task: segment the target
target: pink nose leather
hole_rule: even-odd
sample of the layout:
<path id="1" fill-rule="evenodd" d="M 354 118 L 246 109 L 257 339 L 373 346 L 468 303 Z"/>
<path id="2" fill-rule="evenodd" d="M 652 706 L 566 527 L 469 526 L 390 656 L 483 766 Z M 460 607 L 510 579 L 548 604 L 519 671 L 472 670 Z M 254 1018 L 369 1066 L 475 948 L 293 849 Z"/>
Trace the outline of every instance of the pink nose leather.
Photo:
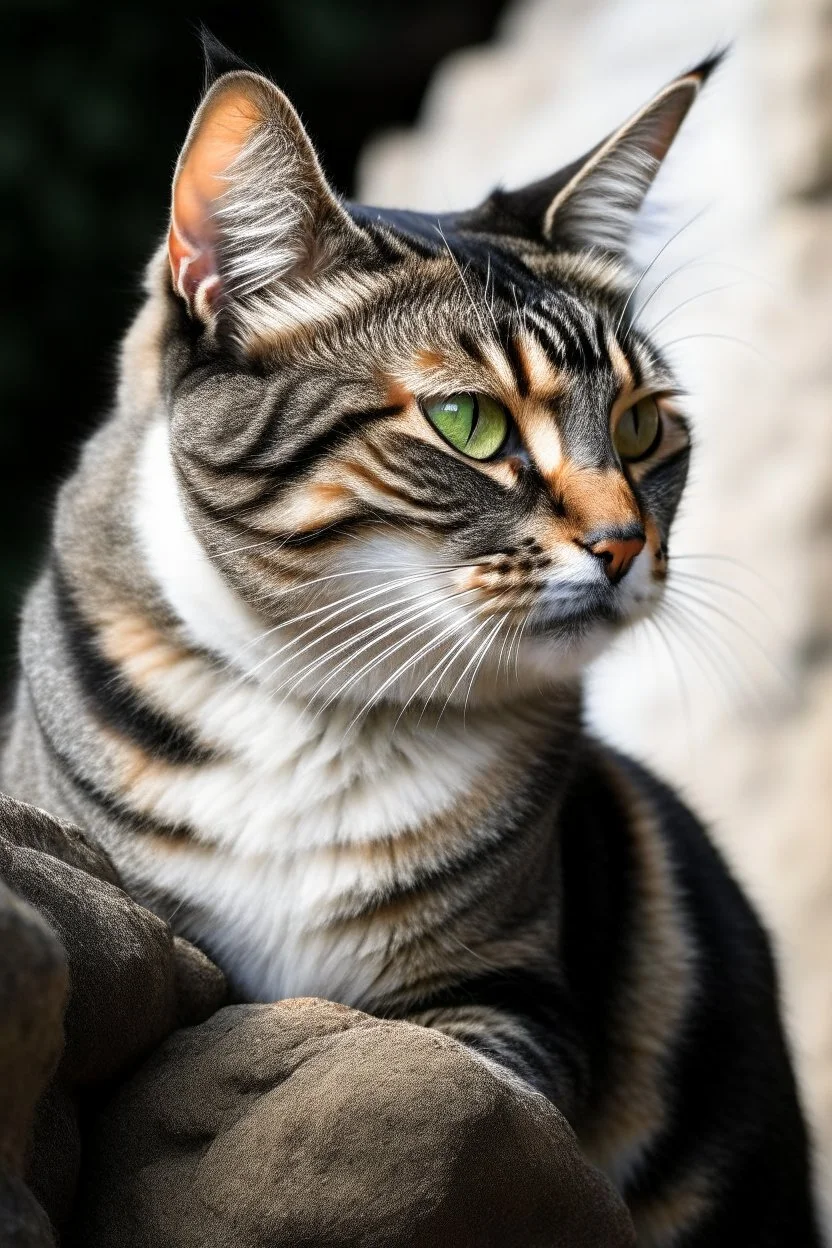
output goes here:
<path id="1" fill-rule="evenodd" d="M 606 575 L 615 584 L 625 576 L 633 562 L 645 546 L 645 539 L 641 536 L 624 538 L 604 538 L 590 545 L 586 548 L 602 561 Z"/>

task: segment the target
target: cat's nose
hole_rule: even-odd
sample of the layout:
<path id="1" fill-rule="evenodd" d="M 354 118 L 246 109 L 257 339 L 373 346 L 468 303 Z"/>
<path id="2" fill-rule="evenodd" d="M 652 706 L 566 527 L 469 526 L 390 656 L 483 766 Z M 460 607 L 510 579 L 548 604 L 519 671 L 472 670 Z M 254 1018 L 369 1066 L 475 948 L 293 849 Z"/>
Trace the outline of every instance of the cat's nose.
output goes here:
<path id="1" fill-rule="evenodd" d="M 645 535 L 641 529 L 630 529 L 625 532 L 607 532 L 595 535 L 583 544 L 588 551 L 601 561 L 606 575 L 613 584 L 617 584 L 626 575 L 634 561 L 645 545 Z"/>

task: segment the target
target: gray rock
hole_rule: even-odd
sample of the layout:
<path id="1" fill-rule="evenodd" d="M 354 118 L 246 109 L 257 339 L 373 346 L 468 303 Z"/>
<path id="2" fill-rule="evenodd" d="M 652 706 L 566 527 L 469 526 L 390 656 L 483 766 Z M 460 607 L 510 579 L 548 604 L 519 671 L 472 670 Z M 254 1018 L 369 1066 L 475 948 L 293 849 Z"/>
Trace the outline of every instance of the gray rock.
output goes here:
<path id="1" fill-rule="evenodd" d="M 58 1063 L 63 1043 L 62 1020 L 68 985 L 68 968 L 63 948 L 44 920 L 0 883 L 0 1099 L 0 1227 L 4 1248 L 45 1248 L 55 1243 L 46 1214 L 26 1187 L 23 1180 L 36 1105 Z"/>
<path id="2" fill-rule="evenodd" d="M 0 1030 L 0 1178 L 5 1206 L 0 1199 L 0 1245 L 52 1243 L 49 1221 L 60 1230 L 71 1216 L 81 1157 L 78 1115 L 82 1100 L 134 1068 L 174 1027 L 204 1020 L 226 1000 L 224 976 L 199 950 L 172 935 L 168 924 L 127 896 L 106 853 L 87 842 L 79 830 L 30 806 L 0 795 Z"/>
<path id="3" fill-rule="evenodd" d="M 635 1241 L 629 1217 L 608 1182 L 583 1159 L 569 1125 L 552 1105 L 496 1072 L 449 1038 L 411 1024 L 379 1020 L 331 1002 L 303 999 L 262 1006 L 229 1006 L 199 1026 L 174 1033 L 114 1097 L 87 1142 L 86 1183 L 79 1240 L 87 1248 L 311 1248 L 499 1248 L 624 1248 Z"/>

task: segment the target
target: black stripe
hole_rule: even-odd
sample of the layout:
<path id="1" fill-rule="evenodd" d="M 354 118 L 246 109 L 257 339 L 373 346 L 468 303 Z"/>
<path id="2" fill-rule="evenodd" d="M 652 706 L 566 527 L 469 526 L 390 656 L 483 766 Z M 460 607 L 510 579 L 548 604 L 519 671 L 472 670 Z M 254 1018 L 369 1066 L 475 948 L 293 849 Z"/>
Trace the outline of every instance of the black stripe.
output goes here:
<path id="1" fill-rule="evenodd" d="M 261 506 L 264 496 L 272 491 L 272 486 L 265 473 L 262 488 L 255 497 L 242 505 L 224 505 L 215 501 L 182 463 L 177 463 L 177 471 L 187 486 L 190 495 L 200 509 L 212 520 L 219 525 L 233 526 L 239 536 L 247 538 L 252 536 L 273 537 L 273 531 L 248 523 L 243 517 L 244 513 Z"/>
<path id="2" fill-rule="evenodd" d="M 711 1215 L 684 1242 L 698 1248 L 727 1248 L 739 1244 L 819 1248 L 808 1192 L 809 1148 L 784 1035 L 778 1015 L 778 984 L 770 945 L 764 929 L 700 825 L 672 791 L 634 763 L 620 760 L 651 806 L 667 840 L 687 929 L 694 946 L 697 989 L 673 1050 L 666 1054 L 667 1084 L 666 1126 L 627 1185 L 627 1198 L 649 1200 L 693 1171 L 712 1168 L 719 1181 Z"/>
<path id="3" fill-rule="evenodd" d="M 193 839 L 193 833 L 187 825 L 163 823 L 135 812 L 122 801 L 104 790 L 77 769 L 74 761 L 54 742 L 38 712 L 36 699 L 28 678 L 24 671 L 23 676 L 29 692 L 30 708 L 44 746 L 61 778 L 66 780 L 84 796 L 124 829 L 140 834 L 151 833 L 164 836 L 173 841 L 187 841 Z"/>
<path id="4" fill-rule="evenodd" d="M 320 459 L 337 450 L 354 436 L 359 430 L 401 413 L 403 409 L 400 404 L 345 414 L 333 427 L 312 438 L 279 464 L 266 469 L 272 482 L 284 482 L 291 477 L 302 477 L 312 471 Z"/>
<path id="5" fill-rule="evenodd" d="M 514 338 L 509 332 L 502 336 L 503 349 L 514 374 L 518 394 L 523 398 L 527 397 L 530 391 L 530 381 L 525 362 Z"/>
<path id="6" fill-rule="evenodd" d="M 634 352 L 628 352 L 624 351 L 625 356 L 629 365 L 632 375 L 634 389 L 639 390 L 643 384 L 643 371 L 639 362 Z M 621 347 L 620 341 L 618 344 Z"/>
<path id="7" fill-rule="evenodd" d="M 267 494 L 272 494 L 275 488 L 291 479 L 300 480 L 315 468 L 321 458 L 336 451 L 353 437 L 358 430 L 397 414 L 403 410 L 401 406 L 395 405 L 382 408 L 350 413 L 329 429 L 306 442 L 282 462 L 275 465 L 263 465 L 256 469 L 263 477 L 263 487 L 256 497 L 246 502 L 242 511 L 256 510 Z M 179 470 L 200 507 L 215 523 L 233 524 L 242 535 L 277 536 L 273 531 L 263 529 L 244 520 L 240 509 L 220 504 L 207 495 L 203 488 L 183 466 L 179 464 Z M 303 534 L 298 534 L 297 545 L 307 544 Z"/>
<path id="8" fill-rule="evenodd" d="M 76 604 L 64 575 L 56 566 L 52 574 L 58 618 L 75 675 L 95 716 L 154 757 L 176 765 L 206 762 L 214 757 L 213 752 L 201 746 L 187 730 L 145 702 L 117 666 L 104 656 L 99 647 L 95 632 Z"/>
<path id="9" fill-rule="evenodd" d="M 356 215 L 354 218 L 370 239 L 380 258 L 387 265 L 395 265 L 401 262 L 403 258 L 407 253 L 407 248 L 404 242 L 377 220 L 363 219 Z"/>
<path id="10" fill-rule="evenodd" d="M 545 336 L 544 328 L 536 322 L 524 321 L 523 328 L 529 335 L 533 337 L 547 357 L 557 368 L 563 368 L 567 365 L 568 353 L 561 339 L 553 337 L 558 331 L 556 325 L 552 324 L 552 318 L 538 309 L 536 315 L 541 317 L 549 328 L 550 336 Z"/>
<path id="11" fill-rule="evenodd" d="M 422 258 L 427 259 L 435 257 L 444 246 L 439 232 L 442 222 L 442 218 L 405 210 L 386 209 L 350 202 L 346 206 L 351 216 L 363 227 L 378 228 L 382 227 L 394 233 L 410 251 Z"/>
<path id="12" fill-rule="evenodd" d="M 564 307 L 561 311 L 562 321 L 557 322 L 568 327 L 570 333 L 578 343 L 579 351 L 575 361 L 578 371 L 582 371 L 597 362 L 597 354 L 587 333 L 573 309 Z"/>
<path id="13" fill-rule="evenodd" d="M 366 525 L 370 526 L 383 520 L 387 524 L 403 528 L 418 529 L 448 535 L 458 531 L 460 522 L 457 518 L 448 519 L 422 518 L 389 510 L 382 510 L 376 507 L 369 511 L 363 507 L 353 515 L 308 531 L 278 534 L 283 548 L 290 549 L 309 548 L 323 542 L 336 539 L 350 534 Z"/>
<path id="14" fill-rule="evenodd" d="M 284 408 L 289 405 L 293 396 L 308 383 L 308 378 L 301 375 L 291 379 L 286 379 L 286 384 L 279 388 L 278 392 L 268 396 L 268 415 L 253 441 L 246 450 L 240 462 L 234 467 L 245 471 L 250 465 L 261 471 L 262 469 L 258 462 L 266 452 L 274 446 L 276 439 L 275 423 L 279 408 Z"/>
<path id="15" fill-rule="evenodd" d="M 577 372 L 583 370 L 584 360 L 581 349 L 581 342 L 570 319 L 563 315 L 562 310 L 548 312 L 540 311 L 539 315 L 547 322 L 551 324 L 553 334 L 557 334 L 560 341 L 556 345 L 560 355 L 563 366 Z M 534 326 L 539 336 L 540 326 Z"/>
<path id="16" fill-rule="evenodd" d="M 466 330 L 462 330 L 459 335 L 458 340 L 459 344 L 469 357 L 477 364 L 482 365 L 484 361 L 483 353 L 479 344 L 473 334 Z"/>
<path id="17" fill-rule="evenodd" d="M 594 324 L 598 347 L 596 356 L 599 366 L 611 366 L 611 359 L 607 345 L 605 320 L 603 314 L 599 311 L 595 311 Z"/>

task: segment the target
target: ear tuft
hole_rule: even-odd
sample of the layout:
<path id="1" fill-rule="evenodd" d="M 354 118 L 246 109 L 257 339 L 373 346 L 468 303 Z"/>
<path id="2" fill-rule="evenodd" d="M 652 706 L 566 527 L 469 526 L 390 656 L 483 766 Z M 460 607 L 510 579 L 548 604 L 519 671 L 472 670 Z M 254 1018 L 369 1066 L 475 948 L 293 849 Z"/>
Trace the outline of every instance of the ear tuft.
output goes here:
<path id="1" fill-rule="evenodd" d="M 252 72 L 252 67 L 220 41 L 204 23 L 199 24 L 199 37 L 202 49 L 204 62 L 204 92 L 208 90 L 218 78 L 227 73 L 239 71 Z"/>
<path id="2" fill-rule="evenodd" d="M 729 54 L 730 46 L 716 50 L 688 71 L 689 76 L 698 76 L 701 85 L 705 84 L 716 70 L 723 64 Z"/>

